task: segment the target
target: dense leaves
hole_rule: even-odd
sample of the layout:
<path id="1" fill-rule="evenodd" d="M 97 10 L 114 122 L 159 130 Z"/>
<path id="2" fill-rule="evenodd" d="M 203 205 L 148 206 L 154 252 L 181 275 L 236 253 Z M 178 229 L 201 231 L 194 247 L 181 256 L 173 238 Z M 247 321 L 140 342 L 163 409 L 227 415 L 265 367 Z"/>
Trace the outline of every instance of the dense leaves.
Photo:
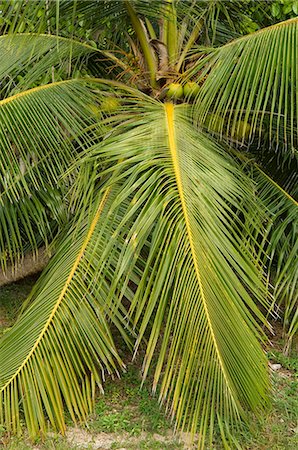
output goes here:
<path id="1" fill-rule="evenodd" d="M 275 24 L 274 2 L 263 6 L 250 2 L 135 1 L 79 2 L 8 2 L 3 6 L 0 45 L 5 58 L 1 59 L 0 144 L 0 258 L 2 267 L 21 261 L 25 253 L 50 245 L 52 257 L 33 290 L 16 324 L 3 335 L 0 345 L 0 419 L 8 432 L 21 433 L 24 419 L 32 438 L 46 432 L 48 419 L 54 428 L 65 432 L 64 409 L 68 410 L 73 420 L 85 420 L 92 409 L 96 385 L 102 389 L 106 374 L 119 374 L 125 363 L 119 356 L 118 337 L 135 355 L 144 344 L 143 379 L 154 366 L 153 389 L 179 428 L 198 435 L 200 449 L 212 444 L 214 433 L 219 430 L 225 446 L 237 446 L 232 432 L 245 421 L 247 409 L 257 413 L 268 405 L 270 387 L 266 360 L 260 341 L 265 342 L 266 312 L 277 311 L 283 317 L 288 350 L 297 328 L 297 204 L 295 200 L 295 168 L 297 164 L 297 18 Z"/>

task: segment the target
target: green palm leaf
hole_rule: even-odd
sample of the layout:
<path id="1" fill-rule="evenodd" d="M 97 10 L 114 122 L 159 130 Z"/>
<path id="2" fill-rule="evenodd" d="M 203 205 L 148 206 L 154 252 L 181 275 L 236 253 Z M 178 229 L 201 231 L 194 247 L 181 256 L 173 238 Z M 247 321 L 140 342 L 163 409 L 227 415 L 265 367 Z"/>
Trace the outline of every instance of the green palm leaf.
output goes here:
<path id="1" fill-rule="evenodd" d="M 0 195 L 2 226 L 5 233 L 0 242 L 0 259 L 4 263 L 8 254 L 11 261 L 24 251 L 21 236 L 30 243 L 32 248 L 36 248 L 36 226 L 39 227 L 44 241 L 49 238 L 50 224 L 50 216 L 58 218 L 61 226 L 61 209 L 67 210 L 69 206 L 67 196 L 68 187 L 76 175 L 70 172 L 66 178 L 65 173 L 79 152 L 99 138 L 104 127 L 100 124 L 96 125 L 98 118 L 101 114 L 99 106 L 103 96 L 92 92 L 85 80 L 70 80 L 64 82 L 54 83 L 25 91 L 0 101 L 0 176 Z M 59 198 L 52 195 L 56 189 Z M 43 198 L 42 204 L 36 197 Z M 49 206 L 46 213 L 45 204 Z"/>
<path id="2" fill-rule="evenodd" d="M 60 226 L 65 225 L 67 214 L 67 209 L 60 191 L 49 187 L 47 189 L 35 190 L 31 190 L 30 195 L 24 195 L 22 199 L 13 203 L 6 198 L 0 206 L 0 245 L 1 253 L 0 260 L 4 273 L 7 269 L 6 265 L 8 260 L 12 265 L 22 263 L 22 256 L 29 251 L 38 249 L 44 242 L 47 246 L 54 236 Z"/>
<path id="3" fill-rule="evenodd" d="M 274 287 L 275 300 L 283 311 L 282 317 L 287 341 L 285 345 L 285 351 L 288 352 L 290 348 L 292 339 L 298 330 L 298 273 L 297 269 L 298 241 L 298 203 L 269 176 L 254 164 L 254 179 L 256 180 L 258 192 L 260 198 L 267 210 L 267 215 L 269 219 L 267 223 L 266 238 L 267 242 L 266 251 L 269 257 L 269 270 Z"/>
<path id="4" fill-rule="evenodd" d="M 2 56 L 0 67 L 0 75 L 2 95 L 12 94 L 31 87 L 36 83 L 40 84 L 45 84 L 58 79 L 69 76 L 82 67 L 87 57 L 98 50 L 90 45 L 68 38 L 52 35 L 41 35 L 25 33 L 21 34 L 11 35 L 11 34 L 0 36 L 0 49 Z"/>
<path id="5" fill-rule="evenodd" d="M 35 288 L 29 306 L 12 328 L 5 333 L 0 346 L 1 373 L 0 380 L 0 417 L 7 430 L 16 433 L 21 433 L 21 417 L 23 413 L 29 433 L 32 437 L 46 432 L 46 416 L 54 427 L 64 433 L 65 427 L 63 409 L 67 408 L 73 420 L 84 420 L 92 410 L 96 384 L 101 387 L 106 373 L 116 372 L 123 365 L 115 347 L 108 323 L 110 319 L 120 331 L 127 342 L 127 333 L 120 308 L 116 309 L 106 302 L 109 284 L 119 251 L 119 245 L 117 239 L 111 237 L 121 217 L 121 208 L 108 216 L 107 212 L 115 194 L 108 188 L 102 195 L 97 195 L 96 205 L 89 210 L 89 218 L 81 221 L 80 226 L 76 225 L 60 243 L 59 249 Z"/>
<path id="6" fill-rule="evenodd" d="M 164 326 L 153 386 L 161 379 L 160 401 L 167 400 L 178 426 L 200 434 L 200 446 L 204 449 L 206 433 L 212 438 L 215 422 L 227 429 L 238 423 L 247 407 L 255 410 L 265 404 L 268 386 L 266 360 L 257 340 L 260 330 L 254 316 L 263 321 L 254 301 L 266 302 L 262 275 L 252 261 L 249 249 L 239 238 L 240 223 L 235 212 L 241 210 L 244 215 L 254 206 L 251 183 L 242 176 L 233 162 L 223 151 L 197 132 L 183 107 L 175 107 L 171 104 L 162 105 L 150 100 L 143 108 L 132 106 L 130 126 L 120 120 L 112 136 L 93 146 L 82 161 L 82 165 L 93 165 L 105 191 L 96 213 L 87 210 L 88 222 L 83 221 L 84 214 L 79 215 L 79 223 L 57 247 L 57 252 L 41 280 L 27 309 L 16 324 L 3 338 L 0 349 L 0 357 L 5 363 L 1 369 L 2 420 L 9 430 L 20 430 L 20 400 L 30 434 L 34 435 L 45 430 L 44 408 L 52 424 L 63 431 L 62 402 L 74 417 L 85 418 L 92 404 L 91 379 L 101 383 L 96 360 L 111 370 L 120 362 L 105 320 L 108 316 L 118 327 L 124 338 L 122 296 L 126 296 L 130 303 L 128 316 L 138 331 L 137 348 L 147 329 L 150 335 L 144 366 L 145 377 Z M 127 288 L 129 279 L 133 280 L 138 289 L 133 297 Z M 106 166 L 104 173 L 96 170 L 96 164 L 102 168 L 103 160 Z M 17 354 L 11 350 L 21 338 Z M 100 322 L 96 329 L 94 320 Z"/>
<path id="7" fill-rule="evenodd" d="M 246 216 L 251 207 L 255 209 L 252 184 L 242 176 L 233 162 L 222 150 L 196 131 L 183 106 L 158 105 L 145 108 L 143 114 L 135 119 L 133 128 L 129 131 L 123 131 L 92 150 L 87 160 L 95 161 L 104 157 L 107 163 L 119 171 L 117 181 L 122 183 L 120 198 L 116 198 L 116 204 L 129 196 L 133 196 L 132 206 L 121 222 L 123 226 L 135 209 L 139 213 L 126 238 L 127 246 L 123 248 L 122 257 L 116 269 L 116 280 L 127 267 L 124 261 L 129 261 L 131 271 L 136 270 L 141 276 L 136 293 L 129 309 L 129 316 L 139 331 L 136 350 L 147 329 L 150 334 L 144 365 L 144 378 L 147 373 L 157 346 L 159 355 L 154 380 L 154 389 L 161 378 L 160 401 L 167 401 L 177 425 L 194 433 L 199 430 L 200 448 L 204 448 L 206 434 L 213 436 L 215 421 L 228 427 L 238 422 L 247 407 L 256 410 L 266 403 L 268 380 L 265 357 L 257 341 L 260 328 L 250 311 L 264 322 L 253 298 L 266 305 L 266 293 L 263 282 L 247 246 L 241 240 L 241 227 L 235 210 L 241 210 Z"/>
<path id="8" fill-rule="evenodd" d="M 282 320 L 284 329 L 285 345 L 284 350 L 287 354 L 291 347 L 292 340 L 298 330 L 297 325 L 298 316 L 297 305 L 298 299 L 297 294 L 298 290 L 297 279 L 297 217 L 298 205 L 295 199 L 295 173 L 287 172 L 284 180 L 282 170 L 278 175 L 285 186 L 286 190 L 270 175 L 255 162 L 253 158 L 249 158 L 236 149 L 231 149 L 232 154 L 243 163 L 243 169 L 252 179 L 255 184 L 256 194 L 263 210 L 260 220 L 264 225 L 260 226 L 261 234 L 256 227 L 255 231 L 251 230 L 253 248 L 256 242 L 262 242 L 256 255 L 256 260 L 262 260 L 267 269 L 269 281 L 272 286 L 272 305 L 270 309 L 274 312 L 273 316 Z M 257 236 L 252 235 L 257 231 Z"/>
<path id="9" fill-rule="evenodd" d="M 190 75 L 195 76 L 199 72 L 201 78 L 207 75 L 196 101 L 196 107 L 198 118 L 201 122 L 205 122 L 209 116 L 209 127 L 232 137 L 251 139 L 255 134 L 261 135 L 264 129 L 268 130 L 270 141 L 285 148 L 290 154 L 297 145 L 297 89 L 298 83 L 297 60 L 298 19 L 296 18 L 272 26 L 233 41 L 219 48 L 212 50 L 210 54 L 201 61 Z M 219 121 L 218 117 L 224 119 Z"/>
<path id="10" fill-rule="evenodd" d="M 1 151 L 0 156 L 0 167 L 2 182 L 1 190 L 12 200 L 17 200 L 24 191 L 30 193 L 29 182 L 37 188 L 48 183 L 54 187 L 61 176 L 65 171 L 73 157 L 72 153 L 83 131 L 94 122 L 91 117 L 91 112 L 88 106 L 94 102 L 94 98 L 86 86 L 86 82 L 77 80 L 70 80 L 34 88 L 0 101 L 0 115 L 1 119 L 0 136 Z"/>

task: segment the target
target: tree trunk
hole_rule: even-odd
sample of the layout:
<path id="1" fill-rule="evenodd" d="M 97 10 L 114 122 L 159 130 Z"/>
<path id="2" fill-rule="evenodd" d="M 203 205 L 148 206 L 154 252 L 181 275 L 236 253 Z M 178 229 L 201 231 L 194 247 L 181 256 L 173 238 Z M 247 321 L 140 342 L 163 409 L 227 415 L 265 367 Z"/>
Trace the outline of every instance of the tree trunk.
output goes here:
<path id="1" fill-rule="evenodd" d="M 26 254 L 18 265 L 17 267 L 10 265 L 8 266 L 6 271 L 4 272 L 0 269 L 0 286 L 18 281 L 18 280 L 34 274 L 41 271 L 45 267 L 49 260 L 49 256 L 44 247 L 43 247 L 38 250 L 38 255 L 31 253 Z"/>

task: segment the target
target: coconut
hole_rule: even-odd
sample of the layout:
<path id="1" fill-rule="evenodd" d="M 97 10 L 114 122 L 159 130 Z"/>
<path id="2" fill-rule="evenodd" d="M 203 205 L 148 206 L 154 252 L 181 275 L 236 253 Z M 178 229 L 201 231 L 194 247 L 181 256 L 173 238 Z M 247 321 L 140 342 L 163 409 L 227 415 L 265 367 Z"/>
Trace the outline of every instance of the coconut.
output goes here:
<path id="1" fill-rule="evenodd" d="M 236 122 L 235 132 L 234 134 L 236 138 L 240 140 L 244 138 L 247 139 L 249 138 L 251 127 L 250 123 L 240 120 Z"/>
<path id="2" fill-rule="evenodd" d="M 177 83 L 172 83 L 168 86 L 167 97 L 170 98 L 180 99 L 183 95 L 183 88 L 181 84 Z"/>
<path id="3" fill-rule="evenodd" d="M 103 99 L 101 103 L 101 110 L 105 112 L 111 113 L 116 111 L 120 107 L 120 103 L 118 99 L 114 97 L 107 97 Z"/>
<path id="4" fill-rule="evenodd" d="M 190 81 L 186 83 L 183 88 L 184 96 L 187 97 L 193 97 L 198 94 L 200 88 L 198 84 L 196 82 L 192 82 Z"/>

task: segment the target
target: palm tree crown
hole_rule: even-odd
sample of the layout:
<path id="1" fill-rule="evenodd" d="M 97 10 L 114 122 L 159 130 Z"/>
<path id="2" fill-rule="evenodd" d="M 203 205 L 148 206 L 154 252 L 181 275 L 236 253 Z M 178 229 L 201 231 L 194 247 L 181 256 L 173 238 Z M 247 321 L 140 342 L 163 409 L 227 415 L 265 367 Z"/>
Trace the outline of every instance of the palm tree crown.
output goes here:
<path id="1" fill-rule="evenodd" d="M 283 314 L 287 351 L 298 328 L 297 289 L 297 71 L 298 19 L 294 18 L 271 25 L 266 7 L 247 5 L 242 14 L 238 11 L 243 2 L 139 1 L 65 2 L 9 2 L 3 6 L 0 67 L 1 87 L 0 114 L 0 214 L 0 258 L 3 272 L 21 264 L 24 255 L 44 247 L 51 257 L 13 327 L 4 334 L 0 343 L 0 420 L 9 432 L 21 433 L 23 418 L 31 436 L 45 435 L 48 420 L 55 429 L 65 432 L 64 410 L 68 410 L 73 420 L 85 420 L 92 410 L 96 385 L 102 389 L 106 374 L 120 374 L 125 365 L 117 349 L 115 334 L 135 355 L 142 343 L 146 348 L 142 370 L 143 379 L 153 367 L 153 389 L 179 428 L 198 434 L 200 449 L 212 444 L 214 432 L 218 429 L 226 446 L 236 445 L 233 433 L 245 419 L 247 410 L 258 412 L 268 405 L 270 384 L 265 354 L 260 344 L 266 341 L 265 329 L 270 329 L 267 312 Z"/>

